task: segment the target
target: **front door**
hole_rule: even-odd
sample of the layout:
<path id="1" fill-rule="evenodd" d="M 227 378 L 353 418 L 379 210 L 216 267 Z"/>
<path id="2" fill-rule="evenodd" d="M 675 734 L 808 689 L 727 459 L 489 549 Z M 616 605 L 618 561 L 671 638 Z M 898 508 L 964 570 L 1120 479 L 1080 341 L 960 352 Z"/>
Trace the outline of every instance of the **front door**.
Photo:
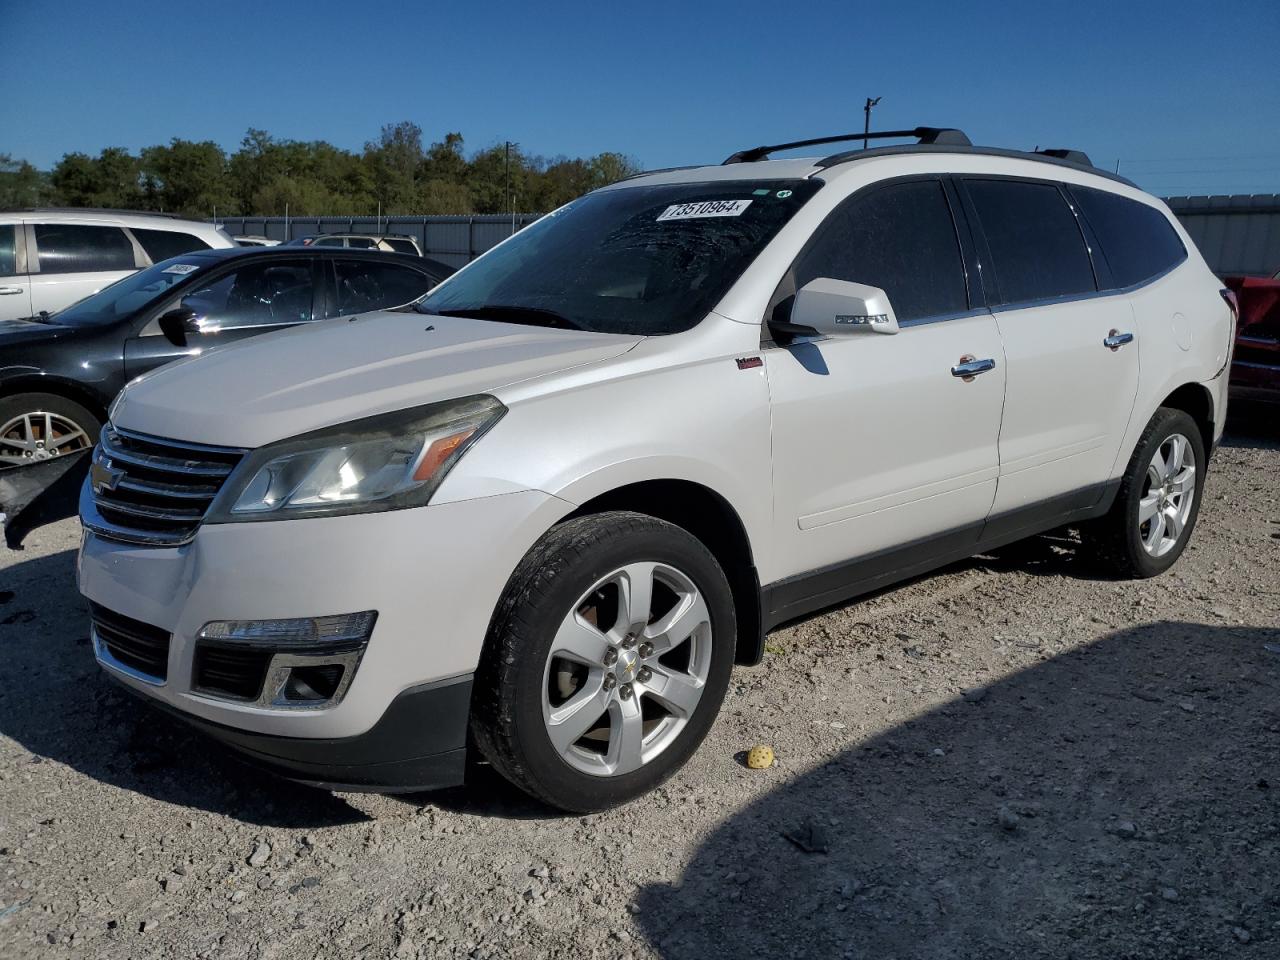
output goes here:
<path id="1" fill-rule="evenodd" d="M 286 258 L 272 256 L 250 261 L 225 272 L 214 273 L 178 298 L 168 301 L 153 312 L 138 334 L 127 342 L 125 352 L 126 375 L 131 378 L 179 358 L 199 354 L 213 347 L 311 320 L 316 316 L 318 257 Z M 158 318 L 168 311 L 180 307 L 194 311 L 201 332 L 188 335 L 185 347 L 172 343 L 160 329 Z"/>
<path id="2" fill-rule="evenodd" d="M 998 472 L 998 441 L 1004 393 L 1004 358 L 997 325 L 990 313 L 971 309 L 960 242 L 947 190 L 940 179 L 915 179 L 873 187 L 854 195 L 831 214 L 784 282 L 796 290 L 816 276 L 863 282 L 886 290 L 902 328 L 895 336 L 867 333 L 840 338 L 802 340 L 765 351 L 771 398 L 776 537 L 784 578 L 839 565 L 859 557 L 862 574 L 904 569 L 928 554 L 952 552 L 976 541 L 992 504 Z M 993 360 L 994 368 L 971 378 L 951 372 L 964 359 Z M 831 602 L 840 599 L 839 570 L 830 580 Z M 873 570 L 881 558 L 887 569 Z"/>
<path id="3" fill-rule="evenodd" d="M 32 315 L 29 278 L 26 274 L 25 257 L 20 258 L 18 254 L 18 237 L 23 231 L 22 224 L 0 224 L 0 321 L 24 318 Z M 25 261 L 20 265 L 19 259 Z"/>

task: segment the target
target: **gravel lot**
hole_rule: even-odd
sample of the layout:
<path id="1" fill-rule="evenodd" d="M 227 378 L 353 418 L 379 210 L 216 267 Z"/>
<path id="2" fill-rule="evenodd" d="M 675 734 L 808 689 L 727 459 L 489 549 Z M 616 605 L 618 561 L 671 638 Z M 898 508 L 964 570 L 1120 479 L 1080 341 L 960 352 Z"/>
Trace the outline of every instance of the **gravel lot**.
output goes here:
<path id="1" fill-rule="evenodd" d="M 1231 434 L 1213 464 L 1195 541 L 1171 574 L 1143 583 L 1100 581 L 1076 560 L 1070 540 L 1041 538 L 792 625 L 772 635 L 765 665 L 737 671 L 720 721 L 691 765 L 658 793 L 605 815 L 565 818 L 523 799 L 482 769 L 468 789 L 404 798 L 323 793 L 257 775 L 118 691 L 95 668 L 73 579 L 76 520 L 36 530 L 23 552 L 0 552 L 0 957 L 660 957 L 1077 958 L 1280 957 L 1280 439 L 1256 426 Z M 746 770 L 740 757 L 756 741 L 773 745 L 779 762 L 764 772 Z"/>

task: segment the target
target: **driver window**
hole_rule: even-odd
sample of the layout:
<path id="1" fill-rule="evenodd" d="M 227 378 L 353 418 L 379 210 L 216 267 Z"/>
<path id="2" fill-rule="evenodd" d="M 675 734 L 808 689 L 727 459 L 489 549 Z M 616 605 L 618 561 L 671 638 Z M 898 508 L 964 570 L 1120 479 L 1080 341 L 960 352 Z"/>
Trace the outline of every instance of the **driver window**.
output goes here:
<path id="1" fill-rule="evenodd" d="M 299 323 L 312 320 L 313 287 L 311 262 L 304 260 L 294 261 L 274 259 L 245 266 L 189 293 L 182 298 L 181 305 L 194 311 L 199 325 L 209 330 Z"/>

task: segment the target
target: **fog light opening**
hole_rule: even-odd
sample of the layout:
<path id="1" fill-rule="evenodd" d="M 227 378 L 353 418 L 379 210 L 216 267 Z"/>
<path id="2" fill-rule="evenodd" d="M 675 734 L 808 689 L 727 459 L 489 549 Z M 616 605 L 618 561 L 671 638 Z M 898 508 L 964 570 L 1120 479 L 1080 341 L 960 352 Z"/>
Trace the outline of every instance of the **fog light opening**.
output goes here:
<path id="1" fill-rule="evenodd" d="M 344 665 L 339 663 L 292 668 L 282 691 L 284 699 L 291 702 L 323 702 L 332 699 L 340 687 L 345 670 Z"/>

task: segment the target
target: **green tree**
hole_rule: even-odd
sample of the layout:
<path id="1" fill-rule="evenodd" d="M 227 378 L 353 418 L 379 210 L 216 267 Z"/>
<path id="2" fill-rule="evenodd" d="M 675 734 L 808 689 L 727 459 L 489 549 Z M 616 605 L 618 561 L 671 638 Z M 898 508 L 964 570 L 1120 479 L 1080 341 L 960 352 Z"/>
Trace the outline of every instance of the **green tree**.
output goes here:
<path id="1" fill-rule="evenodd" d="M 10 155 L 0 153 L 0 209 L 17 209 L 40 206 L 50 202 L 52 191 L 47 176 L 25 160 L 15 160 Z"/>
<path id="2" fill-rule="evenodd" d="M 403 121 L 399 123 L 383 125 L 378 141 L 366 142 L 364 157 L 372 179 L 376 203 L 380 202 L 383 212 L 411 214 L 416 196 L 418 172 L 424 159 L 421 128 L 412 122 Z"/>
<path id="3" fill-rule="evenodd" d="M 225 152 L 213 141 L 196 142 L 175 138 L 168 145 L 148 147 L 142 151 L 141 163 L 145 192 L 155 209 L 203 218 L 211 216 L 214 211 L 233 213 L 239 210 Z"/>

